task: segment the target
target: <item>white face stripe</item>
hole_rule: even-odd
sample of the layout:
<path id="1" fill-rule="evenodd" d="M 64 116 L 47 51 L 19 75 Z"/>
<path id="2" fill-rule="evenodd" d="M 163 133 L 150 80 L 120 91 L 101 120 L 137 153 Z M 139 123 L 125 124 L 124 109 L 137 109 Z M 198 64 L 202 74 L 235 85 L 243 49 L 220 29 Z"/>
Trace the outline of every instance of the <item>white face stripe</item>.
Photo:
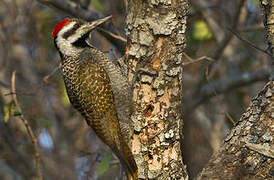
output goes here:
<path id="1" fill-rule="evenodd" d="M 66 32 L 73 28 L 73 27 L 76 23 L 77 22 L 74 21 L 70 22 L 61 29 L 58 33 L 57 39 L 59 36 L 59 38 L 63 36 Z"/>
<path id="2" fill-rule="evenodd" d="M 72 43 L 76 42 L 79 38 L 93 29 L 94 29 L 94 26 L 89 24 L 83 24 L 75 31 L 78 32 L 71 35 L 68 37 L 68 41 Z"/>
<path id="3" fill-rule="evenodd" d="M 58 34 L 60 35 L 58 36 L 63 36 L 66 32 L 73 28 L 73 27 L 76 23 L 77 22 L 72 22 L 70 23 L 64 27 L 62 28 Z M 75 33 L 71 35 L 66 39 L 70 42 L 73 43 L 78 39 L 80 38 L 81 34 L 77 33 Z M 78 30 L 82 27 L 80 27 L 76 30 Z"/>
<path id="4" fill-rule="evenodd" d="M 81 34 L 74 33 L 74 34 L 68 37 L 68 41 L 72 43 L 73 43 L 78 39 L 80 38 Z M 81 27 L 80 26 L 80 28 L 81 28 Z M 79 29 L 78 28 L 78 30 L 79 30 Z"/>
<path id="5" fill-rule="evenodd" d="M 81 50 L 73 46 L 72 43 L 75 41 L 70 41 L 75 39 L 65 39 L 63 36 L 66 32 L 73 28 L 73 26 L 77 23 L 75 22 L 71 22 L 65 26 L 59 31 L 56 39 L 56 43 L 58 47 L 62 54 L 66 55 L 67 56 L 74 56 L 78 54 Z M 77 37 L 79 36 L 78 34 Z"/>

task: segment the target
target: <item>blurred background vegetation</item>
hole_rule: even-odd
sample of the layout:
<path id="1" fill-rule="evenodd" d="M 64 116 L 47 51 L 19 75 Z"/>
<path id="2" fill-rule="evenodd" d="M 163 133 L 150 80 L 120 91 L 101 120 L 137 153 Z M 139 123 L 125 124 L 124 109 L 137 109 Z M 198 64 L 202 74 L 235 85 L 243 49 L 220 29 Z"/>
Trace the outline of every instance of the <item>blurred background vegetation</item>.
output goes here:
<path id="1" fill-rule="evenodd" d="M 71 14 L 49 5 L 42 4 L 35 0 L 0 0 L 0 179 L 6 180 L 17 179 L 35 179 L 36 175 L 33 146 L 24 125 L 19 117 L 22 113 L 29 123 L 38 139 L 42 171 L 44 179 L 112 179 L 119 176 L 120 172 L 119 160 L 113 156 L 109 149 L 100 141 L 78 113 L 71 106 L 67 97 L 61 75 L 58 71 L 54 73 L 60 62 L 59 55 L 54 46 L 51 36 L 51 32 L 57 22 L 66 17 L 71 17 Z M 267 48 L 259 3 L 255 0 L 229 0 L 192 0 L 188 19 L 187 46 L 185 50 L 184 83 L 184 98 L 182 108 L 184 112 L 184 137 L 183 156 L 191 178 L 197 174 L 208 160 L 211 154 L 217 150 L 226 134 L 237 121 L 249 103 L 251 98 L 261 89 L 267 80 L 270 73 L 270 56 L 262 50 Z M 74 0 L 73 2 L 79 4 L 83 9 L 103 15 L 113 14 L 112 21 L 116 34 L 125 37 L 125 22 L 126 0 Z M 118 49 L 97 32 L 93 32 L 91 36 L 94 45 L 109 55 L 112 60 L 122 55 L 115 49 Z M 11 89 L 11 75 L 16 70 L 16 93 L 22 112 L 15 107 Z M 248 42 L 239 39 L 235 35 L 247 40 Z M 253 43 L 257 48 L 252 47 Z"/>

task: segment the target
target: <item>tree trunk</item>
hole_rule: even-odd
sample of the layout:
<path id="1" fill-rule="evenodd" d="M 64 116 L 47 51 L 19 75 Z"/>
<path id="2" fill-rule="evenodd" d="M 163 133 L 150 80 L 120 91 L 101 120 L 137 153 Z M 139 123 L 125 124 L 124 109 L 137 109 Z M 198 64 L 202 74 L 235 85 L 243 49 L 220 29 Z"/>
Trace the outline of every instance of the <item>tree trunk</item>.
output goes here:
<path id="1" fill-rule="evenodd" d="M 138 167 L 139 178 L 148 179 L 187 179 L 188 177 L 185 166 L 183 164 L 180 146 L 181 140 L 181 132 L 183 124 L 182 119 L 182 65 L 182 51 L 185 46 L 186 40 L 185 36 L 186 26 L 186 15 L 188 8 L 188 4 L 187 0 L 172 1 L 168 0 L 164 0 L 160 1 L 156 0 L 145 1 L 139 0 L 128 0 L 127 28 L 127 33 L 128 39 L 125 57 L 125 63 L 128 67 L 128 78 L 133 85 L 134 112 L 132 116 L 134 131 L 132 143 L 132 148 Z"/>

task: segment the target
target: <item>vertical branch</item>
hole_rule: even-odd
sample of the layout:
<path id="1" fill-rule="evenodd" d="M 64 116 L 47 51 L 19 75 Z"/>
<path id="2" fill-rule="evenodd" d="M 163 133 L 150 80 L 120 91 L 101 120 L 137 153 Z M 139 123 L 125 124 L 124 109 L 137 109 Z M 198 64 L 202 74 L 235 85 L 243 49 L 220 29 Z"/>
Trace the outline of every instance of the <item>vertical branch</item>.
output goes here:
<path id="1" fill-rule="evenodd" d="M 139 178 L 148 179 L 187 179 L 188 177 L 182 158 L 181 149 L 181 132 L 183 124 L 181 111 L 182 89 L 182 51 L 185 46 L 186 16 L 188 8 L 188 0 L 182 0 L 178 1 L 162 0 L 161 2 L 148 0 L 149 1 L 128 0 L 127 25 L 127 30 L 128 40 L 125 57 L 129 70 L 128 77 L 133 84 L 134 89 L 133 91 L 134 111 L 132 117 L 134 132 L 132 143 L 132 150 L 135 157 L 138 168 Z"/>
<path id="2" fill-rule="evenodd" d="M 21 119 L 25 126 L 28 134 L 31 139 L 32 144 L 33 144 L 35 156 L 35 159 L 37 171 L 37 176 L 38 180 L 42 180 L 43 179 L 42 177 L 40 165 L 40 155 L 38 149 L 38 142 L 37 138 L 34 134 L 33 131 L 28 122 L 24 117 L 22 113 L 22 109 L 18 102 L 16 92 L 15 80 L 16 78 L 16 71 L 13 71 L 11 79 L 11 85 L 12 97 L 15 104 L 15 107 L 18 109 L 19 113 L 19 118 Z"/>

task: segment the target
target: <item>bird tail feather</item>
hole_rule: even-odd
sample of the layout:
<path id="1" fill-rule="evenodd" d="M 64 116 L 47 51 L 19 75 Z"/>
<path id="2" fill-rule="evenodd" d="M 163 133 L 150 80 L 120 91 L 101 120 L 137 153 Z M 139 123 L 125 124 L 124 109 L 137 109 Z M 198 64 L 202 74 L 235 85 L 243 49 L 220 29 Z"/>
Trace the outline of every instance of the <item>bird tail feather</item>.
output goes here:
<path id="1" fill-rule="evenodd" d="M 123 141 L 122 140 L 121 147 L 121 151 L 120 151 L 117 153 L 115 153 L 118 157 L 119 158 L 122 165 L 125 169 L 127 174 L 128 180 L 137 180 L 138 178 L 138 168 L 133 155 L 128 145 Z"/>

